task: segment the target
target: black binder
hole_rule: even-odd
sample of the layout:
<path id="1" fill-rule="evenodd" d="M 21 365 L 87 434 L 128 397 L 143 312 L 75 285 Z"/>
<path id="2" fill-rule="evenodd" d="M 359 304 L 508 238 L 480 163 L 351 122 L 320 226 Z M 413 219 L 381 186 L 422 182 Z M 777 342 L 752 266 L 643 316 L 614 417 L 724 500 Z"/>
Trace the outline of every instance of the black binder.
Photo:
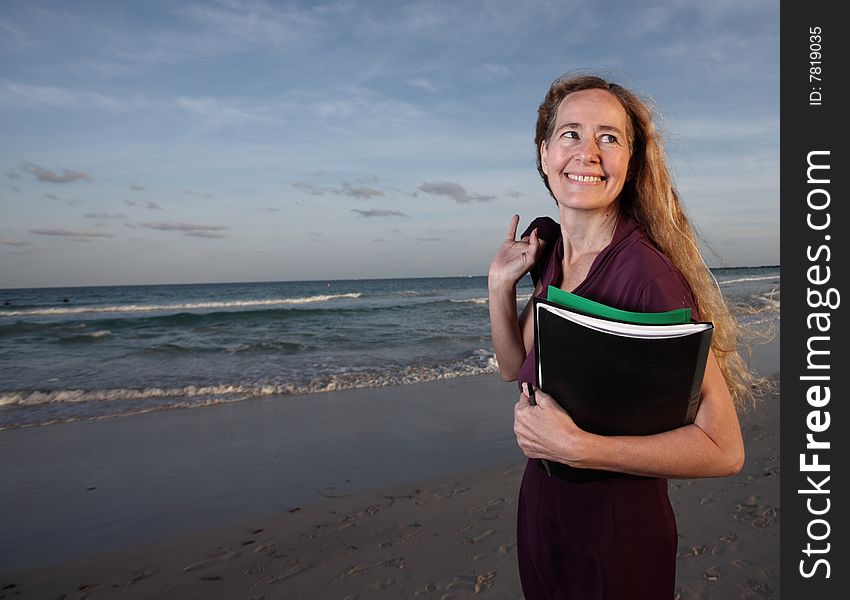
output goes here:
<path id="1" fill-rule="evenodd" d="M 583 430 L 602 435 L 647 435 L 668 431 L 693 422 L 699 405 L 700 392 L 710 346 L 713 326 L 707 322 L 694 322 L 681 325 L 642 325 L 610 320 L 569 310 L 549 301 L 534 297 L 533 306 L 537 375 L 540 389 L 554 397 Z"/>

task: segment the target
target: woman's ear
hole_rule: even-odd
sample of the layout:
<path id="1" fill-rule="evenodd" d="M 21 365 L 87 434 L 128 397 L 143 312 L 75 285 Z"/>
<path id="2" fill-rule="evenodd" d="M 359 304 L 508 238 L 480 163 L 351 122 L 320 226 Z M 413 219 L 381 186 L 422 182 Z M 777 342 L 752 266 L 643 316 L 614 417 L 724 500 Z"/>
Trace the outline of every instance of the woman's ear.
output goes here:
<path id="1" fill-rule="evenodd" d="M 540 145 L 540 156 L 541 168 L 544 174 L 548 177 L 548 169 L 547 160 L 548 154 L 546 141 L 544 140 Z"/>

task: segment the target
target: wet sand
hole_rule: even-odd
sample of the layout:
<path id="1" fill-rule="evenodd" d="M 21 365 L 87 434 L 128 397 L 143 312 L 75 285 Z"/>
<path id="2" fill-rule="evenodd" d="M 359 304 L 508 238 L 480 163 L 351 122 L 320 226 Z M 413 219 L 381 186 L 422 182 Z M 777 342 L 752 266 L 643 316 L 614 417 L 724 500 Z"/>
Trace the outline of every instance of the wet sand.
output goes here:
<path id="1" fill-rule="evenodd" d="M 516 388 L 493 377 L 483 376 L 372 390 L 362 390 L 160 414 L 96 423 L 82 423 L 4 432 L 0 437 L 0 453 L 16 449 L 31 462 L 15 470 L 2 467 L 7 489 L 0 546 L 0 598 L 458 598 L 478 596 L 517 599 L 522 597 L 515 562 L 516 497 L 524 462 L 512 439 L 512 409 Z M 779 396 L 777 391 L 741 417 L 748 452 L 745 468 L 734 478 L 670 481 L 669 488 L 679 527 L 677 598 L 779 598 Z M 328 425 L 337 433 L 317 436 Z"/>

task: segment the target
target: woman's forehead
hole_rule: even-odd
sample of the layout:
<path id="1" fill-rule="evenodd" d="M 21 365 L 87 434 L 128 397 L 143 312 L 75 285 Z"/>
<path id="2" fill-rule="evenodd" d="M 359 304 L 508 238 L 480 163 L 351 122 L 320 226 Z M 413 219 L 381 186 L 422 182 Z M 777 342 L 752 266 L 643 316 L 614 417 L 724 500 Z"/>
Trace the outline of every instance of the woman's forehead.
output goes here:
<path id="1" fill-rule="evenodd" d="M 628 125 L 628 116 L 620 101 L 613 95 L 605 90 L 595 89 L 576 91 L 566 96 L 559 104 L 556 121 L 557 126 L 570 122 L 579 125 L 605 125 L 625 129 Z"/>

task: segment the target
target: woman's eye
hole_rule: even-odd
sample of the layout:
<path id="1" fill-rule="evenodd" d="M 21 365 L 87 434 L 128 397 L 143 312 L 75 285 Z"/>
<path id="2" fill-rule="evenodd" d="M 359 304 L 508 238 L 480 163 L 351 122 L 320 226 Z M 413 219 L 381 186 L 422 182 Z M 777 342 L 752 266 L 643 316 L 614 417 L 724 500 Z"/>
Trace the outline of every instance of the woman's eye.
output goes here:
<path id="1" fill-rule="evenodd" d="M 569 130 L 571 131 L 565 131 L 562 135 L 561 137 L 567 139 L 578 139 L 579 137 L 577 132 L 575 131 Z"/>
<path id="2" fill-rule="evenodd" d="M 601 142 L 606 143 L 617 143 L 618 140 L 616 136 L 611 134 L 605 134 L 600 137 Z"/>

